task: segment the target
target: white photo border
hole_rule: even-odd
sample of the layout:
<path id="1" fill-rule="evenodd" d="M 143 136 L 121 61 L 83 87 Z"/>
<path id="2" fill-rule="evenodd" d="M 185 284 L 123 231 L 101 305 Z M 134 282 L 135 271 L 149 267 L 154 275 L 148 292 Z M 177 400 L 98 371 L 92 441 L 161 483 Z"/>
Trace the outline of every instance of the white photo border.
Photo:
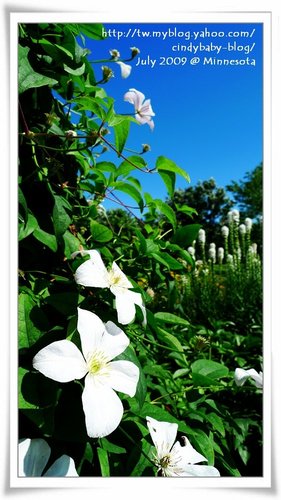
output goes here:
<path id="1" fill-rule="evenodd" d="M 15 223 L 17 219 L 17 197 L 16 193 L 17 177 L 17 149 L 15 145 L 17 138 L 17 35 L 17 23 L 22 22 L 80 22 L 123 23 L 127 22 L 150 23 L 163 23 L 167 22 L 182 23 L 253 23 L 262 22 L 264 27 L 264 95 L 263 110 L 264 150 L 263 163 L 270 166 L 272 161 L 271 136 L 272 124 L 271 101 L 272 97 L 271 93 L 272 15 L 270 11 L 258 12 L 233 12 L 211 11 L 191 12 L 181 6 L 178 11 L 174 8 L 170 10 L 161 7 L 158 12 L 144 11 L 136 18 L 131 9 L 118 11 L 116 9 L 98 12 L 12 12 L 10 16 L 10 69 L 10 196 L 10 244 L 12 249 L 17 248 L 17 233 Z M 163 487 L 166 492 L 180 495 L 185 489 L 202 488 L 268 488 L 272 487 L 271 478 L 271 316 L 271 259 L 270 250 L 266 248 L 271 238 L 271 171 L 271 166 L 264 174 L 264 239 L 267 243 L 265 247 L 264 268 L 264 333 L 264 383 L 263 405 L 264 411 L 263 419 L 264 425 L 264 477 L 238 478 L 182 478 L 178 481 L 166 478 L 157 478 L 157 490 Z M 10 488 L 95 488 L 101 492 L 113 490 L 126 482 L 126 495 L 139 487 L 139 479 L 150 491 L 155 482 L 155 478 L 92 478 L 87 477 L 73 478 L 18 478 L 17 473 L 17 410 L 17 330 L 17 320 L 15 313 L 10 315 L 11 340 L 10 345 Z M 17 311 L 17 282 L 16 271 L 12 261 L 10 281 L 10 311 Z"/>

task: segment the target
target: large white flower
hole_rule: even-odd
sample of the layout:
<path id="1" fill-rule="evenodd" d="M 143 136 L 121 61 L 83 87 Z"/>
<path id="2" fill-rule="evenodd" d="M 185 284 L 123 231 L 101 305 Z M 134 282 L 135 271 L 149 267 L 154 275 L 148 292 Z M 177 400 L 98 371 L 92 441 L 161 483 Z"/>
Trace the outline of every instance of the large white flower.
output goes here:
<path id="1" fill-rule="evenodd" d="M 136 120 L 138 120 L 140 124 L 148 124 L 152 131 L 154 127 L 154 123 L 151 117 L 156 115 L 153 111 L 150 103 L 150 99 L 146 99 L 143 93 L 137 90 L 132 88 L 124 95 L 124 100 L 134 105 L 136 115 L 135 116 Z"/>
<path id="2" fill-rule="evenodd" d="M 90 254 L 90 258 L 78 267 L 74 276 L 76 282 L 84 286 L 103 288 L 109 288 L 111 292 L 115 295 L 115 303 L 117 311 L 118 321 L 121 324 L 127 324 L 133 321 L 135 317 L 136 311 L 135 305 L 137 305 L 141 308 L 143 315 L 143 324 L 146 325 L 146 311 L 143 303 L 141 294 L 130 290 L 133 286 L 115 262 L 113 262 L 111 269 L 107 270 L 98 251 L 96 250 L 81 251 L 82 255 Z M 76 252 L 71 256 L 75 256 L 78 252 Z"/>
<path id="3" fill-rule="evenodd" d="M 51 449 L 47 442 L 43 439 L 31 439 L 22 439 L 19 441 L 18 470 L 19 477 L 40 477 L 47 464 L 51 454 Z M 63 455 L 55 461 L 42 476 L 47 477 L 76 477 L 78 476 L 73 459 L 67 455 Z"/>
<path id="4" fill-rule="evenodd" d="M 124 410 L 120 399 L 114 391 L 120 391 L 132 397 L 135 395 L 139 374 L 139 368 L 133 363 L 126 360 L 111 361 L 123 352 L 129 344 L 129 339 L 122 330 L 109 320 L 105 325 L 97 315 L 89 311 L 78 308 L 78 320 L 77 329 L 80 335 L 82 354 L 74 343 L 66 339 L 54 342 L 40 350 L 33 359 L 33 366 L 46 376 L 59 382 L 67 382 L 82 378 L 86 375 L 84 388 L 82 396 L 82 401 L 87 431 L 89 437 L 102 437 L 108 435 L 116 429 L 122 418 Z"/>
<path id="5" fill-rule="evenodd" d="M 186 436 L 182 437 L 184 444 L 182 447 L 179 442 L 175 442 L 178 426 L 176 423 L 162 422 L 156 420 L 151 417 L 146 417 L 148 428 L 153 442 L 156 448 L 156 453 L 155 462 L 162 475 L 166 477 L 175 476 L 199 476 L 203 477 L 210 476 L 220 476 L 219 471 L 214 467 L 206 465 L 196 465 L 198 462 L 207 461 L 207 459 L 193 448 Z"/>
<path id="6" fill-rule="evenodd" d="M 238 386 L 242 386 L 248 378 L 251 378 L 254 382 L 256 386 L 256 387 L 261 388 L 263 387 L 263 373 L 261 372 L 258 373 L 255 369 L 251 369 L 253 368 L 247 370 L 242 368 L 236 368 L 234 374 L 234 379 L 236 383 Z"/>

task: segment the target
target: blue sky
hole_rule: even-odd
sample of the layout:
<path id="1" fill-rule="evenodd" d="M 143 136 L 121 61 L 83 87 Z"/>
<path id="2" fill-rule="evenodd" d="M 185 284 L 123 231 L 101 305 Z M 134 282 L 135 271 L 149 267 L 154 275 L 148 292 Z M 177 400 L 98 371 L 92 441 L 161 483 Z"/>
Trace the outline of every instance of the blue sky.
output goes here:
<path id="1" fill-rule="evenodd" d="M 130 47 L 135 46 L 140 49 L 139 59 L 147 61 L 156 60 L 154 67 L 149 64 L 138 64 L 138 57 L 132 61 L 132 72 L 128 78 L 122 80 L 119 66 L 114 63 L 107 63 L 114 71 L 114 77 L 104 87 L 108 95 L 115 99 L 115 110 L 119 113 L 132 113 L 133 106 L 123 100 L 123 95 L 132 87 L 144 93 L 146 98 L 150 98 L 155 117 L 155 127 L 153 133 L 147 125 L 140 126 L 132 124 L 127 147 L 134 150 L 140 150 L 143 143 L 148 143 L 152 150 L 143 157 L 152 168 L 158 156 L 166 156 L 188 172 L 192 181 L 188 185 L 184 179 L 178 178 L 176 186 L 182 189 L 213 176 L 219 186 L 224 186 L 232 180 L 242 179 L 246 172 L 256 167 L 262 160 L 262 144 L 263 140 L 262 121 L 262 24 L 232 24 L 228 23 L 216 24 L 109 24 L 105 23 L 103 27 L 112 34 L 104 41 L 87 40 L 86 45 L 91 51 L 90 60 L 107 59 L 110 49 L 117 49 L 121 55 L 121 60 L 129 58 L 131 53 Z M 143 188 L 155 197 L 165 199 L 167 195 L 165 185 L 157 175 L 141 174 L 137 172 L 135 176 L 141 181 Z M 218 59 L 234 59 L 245 63 L 236 65 L 222 65 L 203 63 L 211 57 Z M 159 37 L 152 37 L 152 31 L 160 31 L 169 35 Z M 101 74 L 101 64 L 94 64 L 96 78 Z M 189 61 L 195 57 L 200 57 L 200 62 L 193 66 Z M 116 207 L 110 202 L 103 202 L 106 208 Z M 117 32 L 130 33 L 118 39 Z M 159 63 L 183 62 L 188 61 L 184 64 L 161 64 Z M 248 32 L 250 36 L 246 36 L 239 32 Z M 151 33 L 149 37 L 144 36 L 144 32 Z M 124 196 L 120 196 L 124 201 L 129 200 Z M 109 159 L 108 155 L 101 158 Z"/>

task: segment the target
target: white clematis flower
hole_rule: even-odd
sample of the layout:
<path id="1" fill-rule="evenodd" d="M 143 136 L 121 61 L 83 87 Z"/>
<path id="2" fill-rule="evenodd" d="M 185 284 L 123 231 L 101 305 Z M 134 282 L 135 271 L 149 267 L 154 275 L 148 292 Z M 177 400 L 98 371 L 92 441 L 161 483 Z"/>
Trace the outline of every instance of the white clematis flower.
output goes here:
<path id="1" fill-rule="evenodd" d="M 44 439 L 37 438 L 35 439 L 23 439 L 19 441 L 19 453 L 18 460 L 19 472 L 18 470 L 19 477 L 40 477 L 47 464 L 51 454 L 51 450 L 48 444 Z M 78 477 L 74 462 L 72 458 L 66 455 L 63 455 L 53 463 L 43 475 L 45 477 Z"/>
<path id="2" fill-rule="evenodd" d="M 89 311 L 78 308 L 78 320 L 77 329 L 80 334 L 82 353 L 74 343 L 66 339 L 54 342 L 40 350 L 33 359 L 33 367 L 48 377 L 59 382 L 67 382 L 82 378 L 86 375 L 84 389 L 82 395 L 82 400 L 87 432 L 90 437 L 102 437 L 111 433 L 118 427 L 123 415 L 123 409 L 122 402 L 114 391 L 119 391 L 134 397 L 139 377 L 139 368 L 132 362 L 125 360 L 111 361 L 123 352 L 129 344 L 129 339 L 122 330 L 109 320 L 105 325 L 97 315 Z"/>
<path id="3" fill-rule="evenodd" d="M 151 117 L 156 115 L 153 111 L 150 103 L 150 99 L 146 99 L 143 93 L 137 90 L 132 88 L 124 95 L 124 100 L 134 105 L 136 115 L 135 116 L 136 120 L 138 120 L 140 124 L 148 124 L 152 131 L 154 127 L 154 123 Z"/>
<path id="4" fill-rule="evenodd" d="M 121 324 L 127 324 L 133 321 L 135 317 L 136 311 L 135 305 L 137 305 L 141 308 L 144 320 L 142 325 L 146 325 L 146 311 L 141 294 L 130 290 L 133 286 L 115 262 L 113 262 L 111 269 L 107 270 L 98 251 L 96 250 L 90 250 L 88 251 L 76 252 L 72 255 L 73 257 L 79 253 L 83 255 L 89 254 L 90 258 L 78 267 L 74 275 L 75 281 L 79 284 L 85 286 L 103 288 L 109 288 L 111 292 L 115 295 L 115 303 L 117 311 L 118 321 Z"/>
<path id="5" fill-rule="evenodd" d="M 121 71 L 121 77 L 125 79 L 125 78 L 129 77 L 129 76 L 131 72 L 132 68 L 130 65 L 123 63 L 125 62 L 120 61 L 116 61 L 116 65 L 117 63 L 120 67 Z"/>
<path id="6" fill-rule="evenodd" d="M 155 462 L 162 475 L 166 477 L 177 476 L 185 477 L 186 476 L 199 476 L 203 477 L 210 476 L 220 476 L 219 471 L 214 467 L 206 465 L 197 465 L 198 462 L 207 461 L 207 459 L 193 448 L 186 436 L 182 436 L 185 445 L 181 446 L 179 442 L 175 442 L 178 426 L 176 423 L 164 422 L 157 421 L 151 417 L 146 417 L 148 428 L 153 442 L 156 448 L 156 454 Z"/>
<path id="7" fill-rule="evenodd" d="M 234 374 L 234 379 L 236 383 L 238 386 L 242 386 L 248 378 L 251 378 L 254 382 L 256 386 L 256 387 L 261 388 L 263 387 L 263 374 L 262 372 L 258 373 L 255 369 L 250 369 L 246 370 L 241 368 L 236 368 Z"/>

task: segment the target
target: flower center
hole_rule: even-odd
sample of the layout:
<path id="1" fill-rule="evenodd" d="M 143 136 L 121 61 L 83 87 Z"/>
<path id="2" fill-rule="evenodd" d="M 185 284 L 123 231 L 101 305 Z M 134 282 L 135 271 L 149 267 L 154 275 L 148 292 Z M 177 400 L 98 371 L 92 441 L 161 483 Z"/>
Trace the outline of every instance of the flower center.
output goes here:
<path id="1" fill-rule="evenodd" d="M 162 469 L 166 469 L 171 463 L 171 458 L 169 454 L 165 456 L 160 459 L 159 464 Z"/>
<path id="2" fill-rule="evenodd" d="M 109 373 L 109 369 L 108 364 L 109 360 L 107 356 L 101 351 L 95 351 L 89 358 L 87 362 L 89 373 L 97 375 L 97 374 L 102 375 L 106 375 Z"/>
<path id="3" fill-rule="evenodd" d="M 122 276 L 118 276 L 120 275 L 114 273 L 114 271 L 108 271 L 108 273 L 109 281 L 110 285 L 120 285 L 122 280 Z"/>

